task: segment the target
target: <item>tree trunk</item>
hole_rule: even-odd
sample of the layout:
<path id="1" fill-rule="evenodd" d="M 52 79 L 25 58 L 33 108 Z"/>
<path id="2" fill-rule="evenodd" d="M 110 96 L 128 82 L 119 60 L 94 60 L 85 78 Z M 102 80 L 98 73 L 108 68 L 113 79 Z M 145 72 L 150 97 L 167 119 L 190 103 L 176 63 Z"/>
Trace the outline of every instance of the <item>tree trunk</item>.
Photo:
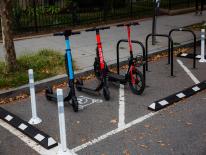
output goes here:
<path id="1" fill-rule="evenodd" d="M 16 56 L 14 45 L 12 32 L 11 28 L 12 22 L 11 18 L 12 4 L 12 0 L 0 0 L 0 11 L 1 19 L 2 33 L 3 45 L 5 57 L 5 60 L 8 72 L 9 71 L 15 71 L 17 69 L 17 65 Z"/>

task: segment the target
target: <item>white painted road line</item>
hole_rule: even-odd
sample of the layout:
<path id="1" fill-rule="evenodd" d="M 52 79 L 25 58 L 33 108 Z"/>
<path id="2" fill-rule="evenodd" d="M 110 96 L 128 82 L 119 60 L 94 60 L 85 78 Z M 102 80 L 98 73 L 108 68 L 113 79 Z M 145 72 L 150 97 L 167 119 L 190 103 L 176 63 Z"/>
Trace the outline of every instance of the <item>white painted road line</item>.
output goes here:
<path id="1" fill-rule="evenodd" d="M 183 63 L 181 60 L 177 59 L 177 61 L 179 64 L 189 76 L 194 82 L 195 84 L 199 84 L 200 82 L 192 73 Z"/>
<path id="2" fill-rule="evenodd" d="M 28 148 L 29 147 L 33 150 L 37 152 L 38 154 L 43 155 L 57 155 L 58 151 L 58 147 L 55 147 L 49 150 L 46 149 L 41 146 L 28 137 L 26 136 L 22 133 L 2 120 L 0 118 L 0 126 L 4 128 L 12 134 L 16 136 L 22 141 L 27 144 Z"/>
<path id="3" fill-rule="evenodd" d="M 124 89 L 124 85 L 120 84 L 119 93 L 119 117 L 118 128 L 121 128 L 125 126 L 125 104 Z"/>
<path id="4" fill-rule="evenodd" d="M 137 120 L 134 120 L 124 126 L 125 127 L 115 129 L 103 135 L 102 135 L 99 137 L 87 142 L 88 143 L 83 144 L 72 149 L 73 152 L 77 152 L 86 148 L 89 146 L 91 146 L 105 139 L 122 131 L 131 127 L 144 121 L 145 120 L 150 118 L 157 114 L 158 112 L 152 112 L 148 114 L 136 119 Z"/>

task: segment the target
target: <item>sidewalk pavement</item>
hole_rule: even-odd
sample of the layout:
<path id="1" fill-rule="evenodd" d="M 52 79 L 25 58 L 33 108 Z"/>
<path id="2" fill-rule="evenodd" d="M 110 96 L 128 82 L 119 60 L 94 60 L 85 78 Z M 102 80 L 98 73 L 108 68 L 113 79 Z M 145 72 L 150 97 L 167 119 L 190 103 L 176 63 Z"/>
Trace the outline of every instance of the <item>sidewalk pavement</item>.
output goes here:
<path id="1" fill-rule="evenodd" d="M 95 32 L 83 32 L 79 35 L 71 36 L 71 45 L 73 58 L 76 62 L 78 68 L 82 70 L 87 69 L 92 67 L 94 60 L 96 43 Z M 64 41 L 64 37 L 55 37 L 51 34 L 38 37 L 32 37 L 29 39 L 15 40 L 15 47 L 17 55 L 18 56 L 28 53 L 35 52 L 41 49 L 46 48 L 58 50 L 63 53 L 64 53 L 65 46 Z M 206 11 L 204 11 L 202 16 L 196 16 L 192 13 L 185 14 L 172 16 L 162 16 L 158 17 L 157 24 L 157 33 L 162 34 L 168 34 L 171 29 L 176 28 L 182 27 L 190 25 L 201 22 L 206 20 Z M 126 28 L 119 28 L 112 26 L 111 29 L 102 31 L 100 32 L 103 45 L 104 56 L 106 61 L 108 64 L 116 62 L 116 43 L 121 39 L 127 39 L 127 35 Z M 140 20 L 140 25 L 132 27 L 132 39 L 141 41 L 141 42 L 145 43 L 145 39 L 148 34 L 152 32 L 152 18 L 147 18 L 149 19 Z M 192 35 L 188 33 L 175 32 L 173 36 L 174 42 L 183 44 L 192 42 Z M 157 38 L 158 44 L 155 46 L 150 45 L 149 53 L 153 53 L 159 49 L 167 48 L 168 41 L 164 38 Z M 122 44 L 120 52 L 120 58 L 125 60 L 129 56 L 127 44 Z M 4 58 L 2 43 L 0 43 L 0 59 Z M 134 51 L 141 51 L 138 46 L 134 46 Z M 198 38 L 200 38 L 200 32 L 196 32 Z M 151 39 L 150 42 L 151 45 Z"/>

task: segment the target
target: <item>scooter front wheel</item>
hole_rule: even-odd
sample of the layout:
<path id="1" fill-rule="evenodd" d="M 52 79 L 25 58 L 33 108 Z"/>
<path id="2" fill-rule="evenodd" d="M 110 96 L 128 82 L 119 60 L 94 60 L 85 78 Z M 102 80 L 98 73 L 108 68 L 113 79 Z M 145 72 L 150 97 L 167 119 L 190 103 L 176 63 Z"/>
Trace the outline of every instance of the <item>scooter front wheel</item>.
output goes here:
<path id="1" fill-rule="evenodd" d="M 81 79 L 77 79 L 76 82 L 76 88 L 78 91 L 82 91 L 83 81 Z"/>
<path id="2" fill-rule="evenodd" d="M 145 84 L 144 79 L 142 74 L 138 69 L 134 69 L 133 71 L 132 69 L 132 75 L 130 75 L 130 78 L 129 85 L 133 93 L 137 95 L 141 95 L 144 91 L 145 87 Z"/>
<path id="3" fill-rule="evenodd" d="M 103 88 L 103 93 L 105 100 L 108 100 L 106 101 L 110 100 L 110 92 L 108 88 L 106 87 Z"/>
<path id="4" fill-rule="evenodd" d="M 52 96 L 53 92 L 53 91 L 51 87 L 47 87 L 45 91 L 45 95 L 47 99 L 47 100 L 51 101 L 53 99 L 48 95 L 51 94 Z"/>

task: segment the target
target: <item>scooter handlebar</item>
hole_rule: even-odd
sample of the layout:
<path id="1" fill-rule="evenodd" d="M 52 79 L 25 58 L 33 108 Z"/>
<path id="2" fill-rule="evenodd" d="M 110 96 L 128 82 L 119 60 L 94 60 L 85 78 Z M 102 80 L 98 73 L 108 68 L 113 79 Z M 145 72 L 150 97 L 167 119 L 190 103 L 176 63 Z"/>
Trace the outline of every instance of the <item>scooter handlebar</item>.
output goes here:
<path id="1" fill-rule="evenodd" d="M 98 29 L 102 30 L 109 29 L 111 28 L 108 26 L 106 27 L 101 27 Z"/>
<path id="2" fill-rule="evenodd" d="M 53 36 L 63 36 L 64 34 L 64 32 L 56 32 L 58 33 L 54 33 Z"/>
<path id="3" fill-rule="evenodd" d="M 59 32 L 52 34 L 55 36 L 68 36 L 80 34 L 82 32 L 76 31 L 78 32 L 72 32 L 72 30 L 66 30 L 63 32 Z"/>
<path id="4" fill-rule="evenodd" d="M 136 25 L 140 25 L 139 22 L 132 22 L 131 25 L 136 26 Z"/>
<path id="5" fill-rule="evenodd" d="M 139 22 L 132 22 L 128 23 L 115 25 L 118 27 L 128 26 L 132 26 L 139 25 Z"/>
<path id="6" fill-rule="evenodd" d="M 119 24 L 115 26 L 119 27 L 124 27 L 126 25 L 124 24 Z"/>
<path id="7" fill-rule="evenodd" d="M 79 31 L 75 31 L 77 32 L 72 32 L 71 35 L 77 35 L 82 33 Z"/>
<path id="8" fill-rule="evenodd" d="M 84 30 L 87 32 L 96 31 L 97 30 L 101 30 L 110 29 L 109 25 L 108 27 L 100 27 L 96 28 L 96 27 Z"/>

